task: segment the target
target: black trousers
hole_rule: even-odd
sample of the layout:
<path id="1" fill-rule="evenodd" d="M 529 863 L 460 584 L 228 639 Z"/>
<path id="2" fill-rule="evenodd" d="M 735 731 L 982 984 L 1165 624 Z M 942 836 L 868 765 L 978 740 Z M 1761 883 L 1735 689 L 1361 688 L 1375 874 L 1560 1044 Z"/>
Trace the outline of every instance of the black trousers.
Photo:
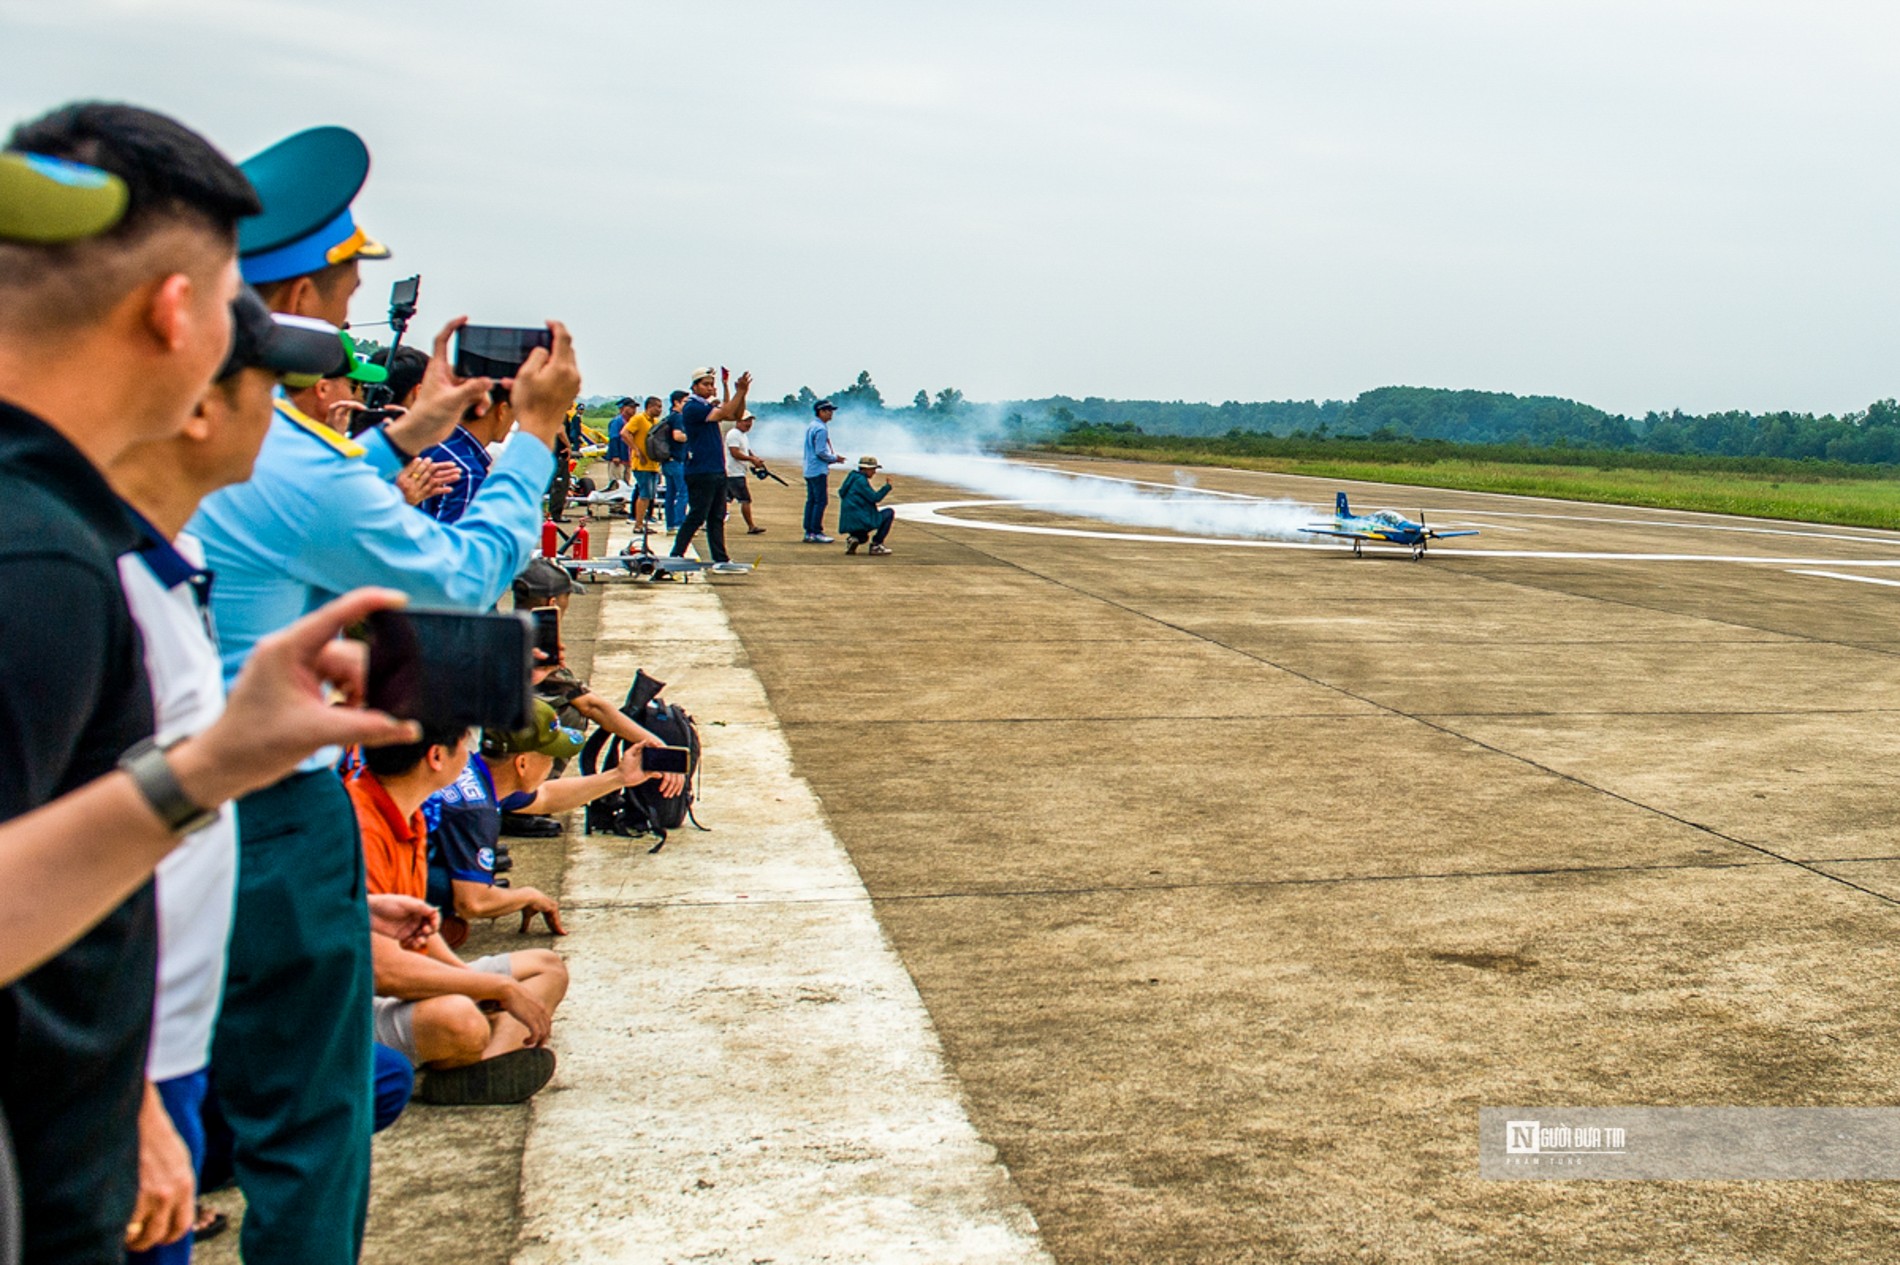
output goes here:
<path id="1" fill-rule="evenodd" d="M 893 508 L 881 508 L 878 512 L 878 523 L 874 534 L 858 531 L 847 533 L 850 538 L 861 544 L 865 543 L 868 537 L 871 543 L 882 544 L 888 536 L 893 526 L 895 516 Z"/>
<path id="2" fill-rule="evenodd" d="M 725 516 L 727 497 L 727 481 L 723 469 L 715 474 L 687 474 L 685 481 L 688 500 L 688 508 L 671 552 L 673 557 L 683 557 L 687 546 L 701 527 L 705 528 L 712 558 L 716 564 L 730 561 L 725 542 Z"/>

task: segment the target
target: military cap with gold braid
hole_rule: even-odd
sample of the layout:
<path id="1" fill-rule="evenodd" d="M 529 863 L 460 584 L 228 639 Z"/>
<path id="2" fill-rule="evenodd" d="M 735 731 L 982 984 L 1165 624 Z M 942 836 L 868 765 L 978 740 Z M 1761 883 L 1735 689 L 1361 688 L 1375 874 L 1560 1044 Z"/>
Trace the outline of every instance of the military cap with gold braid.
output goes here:
<path id="1" fill-rule="evenodd" d="M 0 239 L 43 245 L 53 245 L 95 237 L 108 231 L 122 220 L 130 200 L 126 184 L 113 174 L 88 165 L 32 153 L 9 151 L 0 154 Z"/>
<path id="2" fill-rule="evenodd" d="M 256 286 L 315 273 L 352 259 L 387 259 L 391 252 L 355 224 L 350 204 L 367 180 L 370 162 L 366 145 L 352 130 L 325 125 L 286 138 L 240 164 L 264 204 L 262 214 L 241 221 L 238 240 L 241 270 L 246 281 Z"/>

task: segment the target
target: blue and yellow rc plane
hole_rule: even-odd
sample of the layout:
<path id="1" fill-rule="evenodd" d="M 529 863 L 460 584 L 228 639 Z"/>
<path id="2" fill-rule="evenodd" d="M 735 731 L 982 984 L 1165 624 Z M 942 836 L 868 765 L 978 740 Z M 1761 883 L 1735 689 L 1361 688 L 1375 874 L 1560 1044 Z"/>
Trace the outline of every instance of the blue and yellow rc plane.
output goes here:
<path id="1" fill-rule="evenodd" d="M 1414 522 L 1391 510 L 1380 510 L 1364 515 L 1354 515 L 1350 509 L 1346 492 L 1336 493 L 1336 513 L 1331 525 L 1311 525 L 1302 531 L 1350 540 L 1355 557 L 1362 556 L 1363 545 L 1368 542 L 1410 547 L 1415 562 L 1424 556 L 1430 540 L 1479 535 L 1477 530 L 1440 531 L 1426 526 L 1422 510 L 1419 521 Z"/>

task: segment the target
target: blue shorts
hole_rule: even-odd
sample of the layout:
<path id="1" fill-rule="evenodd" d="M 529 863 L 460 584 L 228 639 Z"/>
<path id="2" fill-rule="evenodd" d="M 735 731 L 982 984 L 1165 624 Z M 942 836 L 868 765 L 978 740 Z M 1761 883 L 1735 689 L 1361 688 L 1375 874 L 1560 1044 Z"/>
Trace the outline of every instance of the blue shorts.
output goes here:
<path id="1" fill-rule="evenodd" d="M 634 491 L 634 496 L 638 499 L 653 500 L 656 495 L 659 471 L 634 469 L 631 473 Z"/>

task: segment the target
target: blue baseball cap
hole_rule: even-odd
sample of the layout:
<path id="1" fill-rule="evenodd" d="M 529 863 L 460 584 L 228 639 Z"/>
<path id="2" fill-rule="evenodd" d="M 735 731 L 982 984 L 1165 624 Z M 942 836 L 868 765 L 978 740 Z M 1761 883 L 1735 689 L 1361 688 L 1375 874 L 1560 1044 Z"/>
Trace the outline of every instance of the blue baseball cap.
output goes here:
<path id="1" fill-rule="evenodd" d="M 328 126 L 309 129 L 286 138 L 240 164 L 264 204 L 262 214 L 240 221 L 238 241 L 241 271 L 248 284 L 259 285 L 311 274 L 352 259 L 387 259 L 392 252 L 366 234 L 354 221 L 350 204 L 366 182 L 370 164 L 368 149 L 359 136 L 345 128 Z"/>
<path id="2" fill-rule="evenodd" d="M 813 407 L 814 413 L 826 410 L 836 411 L 836 407 L 833 402 L 828 399 L 824 399 L 816 402 Z"/>

